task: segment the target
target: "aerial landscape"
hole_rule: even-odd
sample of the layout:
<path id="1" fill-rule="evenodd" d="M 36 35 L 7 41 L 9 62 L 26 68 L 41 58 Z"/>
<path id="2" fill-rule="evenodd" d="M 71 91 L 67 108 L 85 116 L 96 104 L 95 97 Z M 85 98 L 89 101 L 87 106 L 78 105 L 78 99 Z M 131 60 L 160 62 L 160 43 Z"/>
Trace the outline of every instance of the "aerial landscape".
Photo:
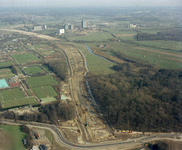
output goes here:
<path id="1" fill-rule="evenodd" d="M 127 1 L 121 0 L 106 1 L 100 0 L 76 1 L 70 0 L 63 2 L 56 0 L 49 1 L 45 0 L 12 0 L 6 1 L 0 0 L 0 107 L 0 150 L 70 150 L 74 149 L 115 150 L 182 150 L 182 144 L 182 2 L 178 0 L 140 0 L 136 1 L 132 0 Z"/>

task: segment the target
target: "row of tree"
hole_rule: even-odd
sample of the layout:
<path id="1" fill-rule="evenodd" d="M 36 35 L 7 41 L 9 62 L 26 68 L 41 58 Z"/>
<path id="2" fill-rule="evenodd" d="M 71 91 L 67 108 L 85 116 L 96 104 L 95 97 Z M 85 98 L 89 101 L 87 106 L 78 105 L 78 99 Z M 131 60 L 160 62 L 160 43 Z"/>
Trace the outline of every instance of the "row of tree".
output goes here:
<path id="1" fill-rule="evenodd" d="M 178 30 L 176 31 L 171 31 L 163 32 L 159 32 L 154 34 L 146 33 L 139 32 L 136 37 L 138 41 L 151 40 L 170 40 L 181 41 L 182 39 L 182 31 L 178 31 Z"/>
<path id="2" fill-rule="evenodd" d="M 26 145 L 24 146 L 28 149 L 32 148 L 33 144 L 33 136 L 31 131 L 29 127 L 25 125 L 21 125 L 21 128 L 22 132 L 26 133 L 27 135 L 26 139 L 27 141 Z"/>
<path id="3" fill-rule="evenodd" d="M 182 131 L 182 89 L 181 91 L 182 83 L 182 69 L 178 69 L 174 70 L 170 69 L 158 69 L 151 66 L 147 66 L 139 64 L 129 63 L 125 63 L 113 67 L 117 72 L 111 75 L 97 75 L 90 73 L 88 74 L 88 78 L 90 86 L 95 98 L 98 102 L 102 109 L 103 113 L 106 117 L 111 125 L 117 128 L 121 129 L 125 129 L 147 131 Z"/>

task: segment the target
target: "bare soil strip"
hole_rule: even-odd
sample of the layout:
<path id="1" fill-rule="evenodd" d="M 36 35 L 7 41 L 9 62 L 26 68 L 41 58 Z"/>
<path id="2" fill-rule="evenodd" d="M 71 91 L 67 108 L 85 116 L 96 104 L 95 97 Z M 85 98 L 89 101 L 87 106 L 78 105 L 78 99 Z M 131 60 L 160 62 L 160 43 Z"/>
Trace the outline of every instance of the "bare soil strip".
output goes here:
<path id="1" fill-rule="evenodd" d="M 133 37 L 137 34 L 114 34 L 114 36 L 119 37 Z"/>
<path id="2" fill-rule="evenodd" d="M 131 48 L 142 50 L 144 50 L 156 53 L 163 54 L 176 57 L 182 57 L 182 55 L 176 54 L 165 52 L 160 51 L 156 50 L 149 49 L 138 47 L 133 47 Z"/>

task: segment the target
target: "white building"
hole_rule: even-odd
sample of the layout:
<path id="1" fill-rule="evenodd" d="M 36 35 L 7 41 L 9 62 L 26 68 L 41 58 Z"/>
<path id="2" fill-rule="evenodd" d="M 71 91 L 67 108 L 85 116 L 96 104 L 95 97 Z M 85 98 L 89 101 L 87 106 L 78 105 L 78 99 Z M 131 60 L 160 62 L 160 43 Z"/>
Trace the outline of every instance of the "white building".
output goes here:
<path id="1" fill-rule="evenodd" d="M 58 34 L 60 35 L 64 33 L 65 33 L 65 29 L 58 29 Z"/>

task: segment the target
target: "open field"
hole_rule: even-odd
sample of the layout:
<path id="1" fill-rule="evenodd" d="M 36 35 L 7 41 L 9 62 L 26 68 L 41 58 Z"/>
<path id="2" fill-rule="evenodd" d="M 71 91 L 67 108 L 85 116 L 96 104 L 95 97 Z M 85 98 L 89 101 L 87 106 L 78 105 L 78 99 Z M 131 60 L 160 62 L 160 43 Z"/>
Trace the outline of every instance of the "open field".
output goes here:
<path id="1" fill-rule="evenodd" d="M 2 105 L 4 109 L 18 106 L 25 105 L 34 105 L 39 104 L 35 99 L 34 97 L 27 97 L 29 98 L 24 98 L 8 101 L 6 101 L 2 102 Z"/>
<path id="2" fill-rule="evenodd" d="M 34 55 L 30 53 L 26 54 L 21 54 L 15 55 L 11 55 L 17 62 L 21 64 L 22 63 L 29 63 L 34 62 L 41 61 L 39 58 Z"/>
<path id="3" fill-rule="evenodd" d="M 0 102 L 4 100 L 3 99 L 0 93 Z"/>
<path id="4" fill-rule="evenodd" d="M 137 43 L 148 46 L 153 46 L 166 49 L 173 49 L 171 50 L 181 51 L 182 49 L 182 42 L 178 41 L 166 41 L 158 40 L 156 41 L 137 41 Z"/>
<path id="5" fill-rule="evenodd" d="M 11 69 L 7 68 L 5 69 L 0 69 L 0 80 L 2 78 L 6 78 L 13 77 L 16 75 L 12 73 Z"/>
<path id="6" fill-rule="evenodd" d="M 5 150 L 25 150 L 27 149 L 23 146 L 22 141 L 25 137 L 26 139 L 26 134 L 21 131 L 20 126 L 3 125 L 0 125 L 0 149 Z"/>
<path id="7" fill-rule="evenodd" d="M 24 96 L 19 88 L 13 88 L 15 89 L 1 90 L 1 91 L 5 101 L 18 99 L 23 98 L 24 98 Z"/>
<path id="8" fill-rule="evenodd" d="M 9 66 L 10 66 L 14 63 L 16 63 L 12 61 L 10 62 L 0 62 L 0 67 Z"/>
<path id="9" fill-rule="evenodd" d="M 78 44 L 74 44 L 81 50 L 82 50 L 82 51 L 86 58 L 87 64 L 89 71 L 90 71 L 97 74 L 110 74 L 115 72 L 111 69 L 110 69 L 113 65 L 114 64 L 110 62 L 97 56 L 93 55 L 90 53 L 89 53 L 87 48 L 86 47 L 86 46 Z"/>
<path id="10" fill-rule="evenodd" d="M 160 66 L 166 68 L 181 68 L 182 60 L 182 56 L 181 58 L 182 53 L 177 51 L 173 51 L 165 50 L 157 48 L 153 48 L 147 47 L 137 46 L 134 44 L 125 43 L 121 42 L 109 42 L 107 43 L 108 47 L 105 48 L 105 53 L 106 53 L 112 56 L 115 55 L 109 50 L 114 49 L 112 50 L 123 52 L 123 57 L 136 61 L 150 64 Z M 89 45 L 97 46 L 99 44 L 97 43 L 90 43 Z"/>
<path id="11" fill-rule="evenodd" d="M 31 88 L 41 86 L 55 85 L 59 83 L 51 76 L 38 76 L 40 77 L 35 77 L 27 78 L 26 81 Z"/>
<path id="12" fill-rule="evenodd" d="M 42 100 L 42 103 L 51 103 L 49 102 L 57 101 L 57 99 L 53 97 L 46 97 L 48 98 L 44 98 L 40 99 Z"/>
<path id="13" fill-rule="evenodd" d="M 38 87 L 32 88 L 33 91 L 37 97 L 41 98 L 50 97 L 57 96 L 57 94 L 53 87 L 51 86 L 41 86 L 43 87 Z"/>
<path id="14" fill-rule="evenodd" d="M 71 37 L 68 37 L 69 40 L 77 40 L 80 41 L 78 40 L 83 41 L 105 41 L 114 37 L 109 33 L 105 32 L 91 32 L 87 35 L 77 36 L 73 37 L 69 38 Z"/>
<path id="15" fill-rule="evenodd" d="M 36 74 L 42 73 L 46 72 L 39 67 L 39 66 L 29 66 L 25 68 L 22 69 L 28 74 Z"/>

